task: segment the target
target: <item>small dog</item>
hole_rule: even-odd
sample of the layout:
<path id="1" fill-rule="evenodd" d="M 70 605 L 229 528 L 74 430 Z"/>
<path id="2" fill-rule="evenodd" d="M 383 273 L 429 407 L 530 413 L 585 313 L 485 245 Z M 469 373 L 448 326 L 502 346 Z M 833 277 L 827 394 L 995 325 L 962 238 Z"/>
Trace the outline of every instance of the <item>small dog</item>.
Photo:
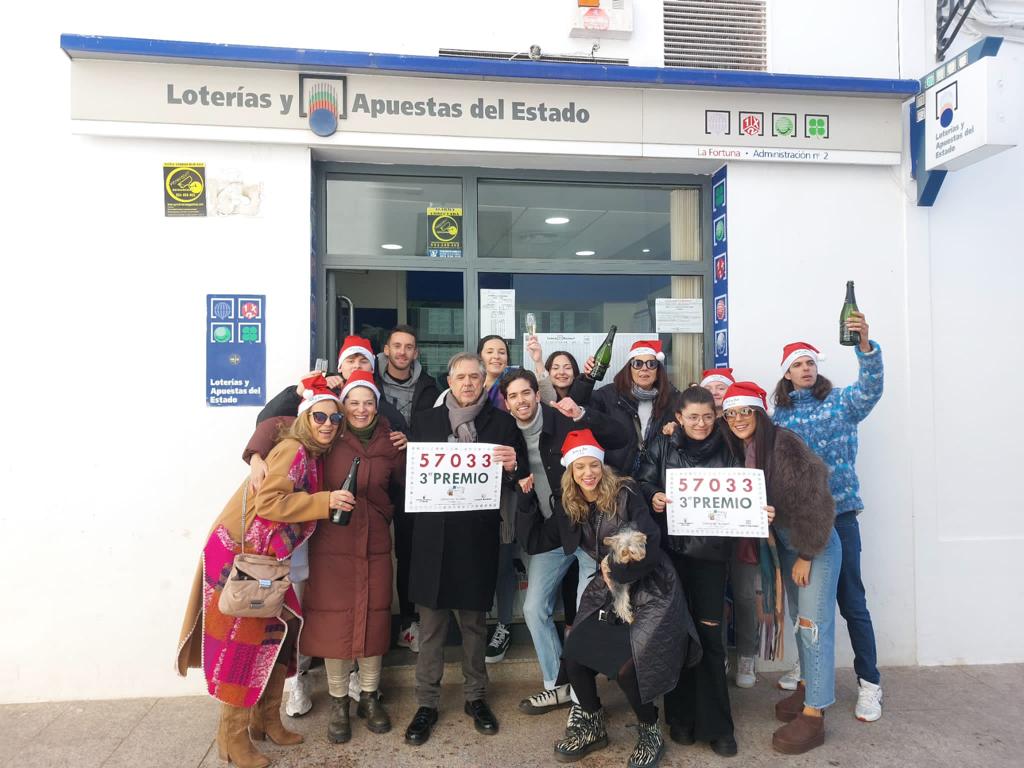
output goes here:
<path id="1" fill-rule="evenodd" d="M 628 526 L 624 528 L 615 535 L 603 538 L 603 544 L 611 549 L 609 554 L 605 556 L 604 561 L 619 564 L 640 561 L 646 557 L 646 535 L 632 527 Z M 617 615 L 628 624 L 633 624 L 634 616 L 630 600 L 629 587 L 615 582 L 609 578 L 614 610 Z"/>

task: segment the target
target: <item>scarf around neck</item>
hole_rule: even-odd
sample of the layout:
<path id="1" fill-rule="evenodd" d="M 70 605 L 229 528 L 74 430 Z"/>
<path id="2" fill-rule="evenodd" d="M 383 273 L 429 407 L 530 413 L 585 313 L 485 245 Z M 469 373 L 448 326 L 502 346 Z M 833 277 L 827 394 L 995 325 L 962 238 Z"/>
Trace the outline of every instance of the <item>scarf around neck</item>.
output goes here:
<path id="1" fill-rule="evenodd" d="M 658 390 L 655 386 L 649 390 L 645 390 L 634 383 L 632 386 L 632 395 L 638 402 L 645 401 L 654 401 L 658 396 Z"/>
<path id="2" fill-rule="evenodd" d="M 350 432 L 358 439 L 364 447 L 367 446 L 379 422 L 379 416 L 375 416 L 366 427 L 358 428 L 346 421 L 346 429 Z"/>
<path id="3" fill-rule="evenodd" d="M 460 406 L 450 390 L 445 397 L 445 405 L 448 409 L 449 415 L 449 420 L 455 442 L 477 442 L 477 433 L 474 421 L 488 400 L 486 394 L 482 394 L 476 402 L 467 406 Z"/>

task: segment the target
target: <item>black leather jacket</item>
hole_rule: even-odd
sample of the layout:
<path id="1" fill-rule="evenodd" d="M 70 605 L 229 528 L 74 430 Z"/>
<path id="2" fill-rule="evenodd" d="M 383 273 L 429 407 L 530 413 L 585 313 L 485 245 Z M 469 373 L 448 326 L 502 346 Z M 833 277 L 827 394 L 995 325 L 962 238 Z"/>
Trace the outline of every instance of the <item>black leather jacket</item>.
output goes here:
<path id="1" fill-rule="evenodd" d="M 734 458 L 721 434 L 722 424 L 719 420 L 709 437 L 703 441 L 698 442 L 686 437 L 681 427 L 677 427 L 671 436 L 659 435 L 652 440 L 647 452 L 642 458 L 637 477 L 642 492 L 649 505 L 655 493 L 664 492 L 667 469 L 676 468 L 741 466 L 741 462 Z M 671 536 L 667 534 L 667 514 L 652 513 L 662 532 L 662 544 L 670 553 L 707 560 L 724 561 L 731 557 L 732 540 L 727 537 L 701 536 Z"/>

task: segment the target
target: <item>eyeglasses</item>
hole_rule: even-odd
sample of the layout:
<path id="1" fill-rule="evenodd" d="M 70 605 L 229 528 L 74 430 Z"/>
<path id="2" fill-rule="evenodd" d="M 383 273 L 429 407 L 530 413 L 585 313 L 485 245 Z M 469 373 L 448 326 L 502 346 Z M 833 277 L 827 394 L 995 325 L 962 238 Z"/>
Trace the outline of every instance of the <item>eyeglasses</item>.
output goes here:
<path id="1" fill-rule="evenodd" d="M 659 364 L 659 360 L 644 360 L 635 359 L 631 360 L 631 369 L 638 370 L 645 368 L 652 370 L 657 368 Z"/>
<path id="2" fill-rule="evenodd" d="M 732 409 L 723 412 L 724 418 L 730 421 L 740 418 L 745 418 L 750 416 L 755 413 L 755 409 L 750 407 L 742 407 L 744 408 Z"/>
<path id="3" fill-rule="evenodd" d="M 684 416 L 683 421 L 690 425 L 695 425 L 699 423 L 706 424 L 713 424 L 716 417 L 713 415 L 695 415 L 691 416 Z"/>
<path id="4" fill-rule="evenodd" d="M 311 411 L 311 416 L 315 423 L 319 425 L 325 424 L 329 419 L 332 425 L 337 426 L 341 424 L 343 417 L 341 413 L 333 413 L 329 414 L 319 411 Z"/>

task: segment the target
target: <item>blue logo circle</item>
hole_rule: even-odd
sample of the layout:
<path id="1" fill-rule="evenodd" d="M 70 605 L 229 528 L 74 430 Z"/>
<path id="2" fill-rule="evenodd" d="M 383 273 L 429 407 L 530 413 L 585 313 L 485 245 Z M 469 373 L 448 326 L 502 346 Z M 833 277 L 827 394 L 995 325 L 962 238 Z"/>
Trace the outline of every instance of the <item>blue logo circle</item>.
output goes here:
<path id="1" fill-rule="evenodd" d="M 944 128 L 948 127 L 951 123 L 953 119 L 954 112 L 952 108 L 947 107 L 947 108 L 943 110 L 940 116 L 940 125 Z"/>
<path id="2" fill-rule="evenodd" d="M 338 119 L 336 114 L 332 110 L 324 108 L 317 108 L 312 111 L 309 116 L 309 124 L 312 131 L 317 135 L 323 137 L 327 137 L 332 135 L 336 132 L 338 125 Z"/>

